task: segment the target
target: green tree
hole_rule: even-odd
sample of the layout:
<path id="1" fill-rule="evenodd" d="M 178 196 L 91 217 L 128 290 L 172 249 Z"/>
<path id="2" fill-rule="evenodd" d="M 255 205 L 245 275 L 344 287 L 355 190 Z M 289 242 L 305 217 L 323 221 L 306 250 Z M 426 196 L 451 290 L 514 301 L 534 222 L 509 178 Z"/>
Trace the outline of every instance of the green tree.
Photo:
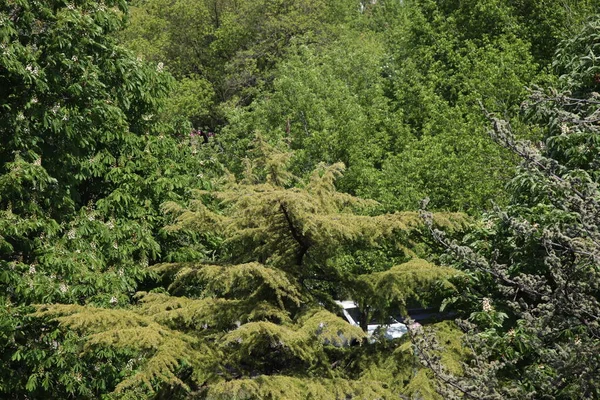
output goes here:
<path id="1" fill-rule="evenodd" d="M 512 398 L 593 399 L 599 396 L 599 320 L 598 261 L 600 237 L 598 174 L 598 93 L 587 90 L 598 66 L 591 54 L 598 50 L 600 26 L 596 17 L 572 38 L 562 43 L 557 53 L 556 67 L 561 72 L 560 89 L 536 90 L 522 107 L 529 114 L 532 128 L 543 132 L 543 139 L 536 143 L 517 141 L 508 122 L 489 114 L 495 140 L 518 155 L 522 161 L 519 171 L 508 187 L 512 199 L 507 207 L 487 216 L 480 229 L 467 240 L 468 246 L 446 240 L 437 232 L 438 237 L 446 243 L 460 265 L 471 272 L 474 279 L 470 290 L 471 300 L 482 295 L 482 308 L 470 315 L 470 337 L 478 361 L 465 366 L 466 374 L 461 378 L 447 374 L 431 359 L 424 358 L 444 383 L 441 390 L 447 398 L 505 399 Z"/>
<path id="2" fill-rule="evenodd" d="M 206 230 L 215 232 L 226 238 L 215 262 L 157 264 L 152 268 L 161 278 L 165 288 L 137 293 L 138 305 L 129 309 L 72 305 L 41 305 L 34 317 L 42 323 L 55 324 L 79 337 L 84 357 L 94 364 L 103 355 L 128 354 L 130 367 L 122 369 L 123 378 L 111 396 L 122 398 L 158 397 L 163 398 L 319 398 L 393 398 L 407 383 L 382 372 L 390 368 L 410 381 L 413 364 L 405 362 L 412 357 L 411 347 L 399 343 L 352 347 L 340 346 L 364 339 L 365 333 L 336 316 L 335 296 L 352 296 L 358 301 L 367 317 L 387 314 L 392 305 L 404 305 L 412 298 L 424 302 L 431 287 L 453 290 L 449 279 L 457 274 L 455 270 L 436 266 L 418 258 L 412 243 L 424 227 L 417 212 L 370 216 L 363 214 L 373 203 L 335 191 L 334 180 L 343 170 L 343 165 L 321 166 L 304 182 L 287 171 L 290 154 L 275 151 L 259 139 L 256 150 L 258 155 L 249 165 L 241 181 L 229 176 L 216 191 L 200 191 L 197 198 L 185 206 L 175 203 L 165 203 L 165 210 L 178 216 L 168 230 Z M 385 240 L 391 241 L 401 248 L 407 261 L 381 274 L 354 274 L 333 262 L 341 250 L 350 246 L 371 247 Z M 462 215 L 440 214 L 435 216 L 436 226 L 461 230 L 466 219 Z M 96 373 L 89 369 L 83 379 L 90 380 Z"/>
<path id="3" fill-rule="evenodd" d="M 396 124 L 390 110 L 388 98 L 384 95 L 384 80 L 379 73 L 384 55 L 383 48 L 379 35 L 365 33 L 358 35 L 352 30 L 338 34 L 338 38 L 327 45 L 317 48 L 299 44 L 292 47 L 287 58 L 281 61 L 274 74 L 273 90 L 262 92 L 248 108 L 230 108 L 227 115 L 230 122 L 223 130 L 221 138 L 224 146 L 231 152 L 242 155 L 255 137 L 248 132 L 268 132 L 269 141 L 286 140 L 294 151 L 291 168 L 299 175 L 308 174 L 321 162 L 330 163 L 342 162 L 348 167 L 345 175 L 338 183 L 341 189 L 353 193 L 358 193 L 371 184 L 376 172 L 376 167 L 382 163 L 388 151 L 403 141 L 402 135 L 403 127 Z M 236 169 L 234 162 L 223 160 L 238 171 L 242 168 L 238 160 Z"/>
<path id="4" fill-rule="evenodd" d="M 480 112 L 479 99 L 490 109 L 515 115 L 519 109 L 513 105 L 526 97 L 524 86 L 532 82 L 538 69 L 530 53 L 529 44 L 518 37 L 513 25 L 517 23 L 508 4 L 492 1 L 474 5 L 487 20 L 496 22 L 487 30 L 472 15 L 470 9 L 455 2 L 414 1 L 403 4 L 384 2 L 370 5 L 361 17 L 344 26 L 338 25 L 338 32 L 325 44 L 308 46 L 300 40 L 274 70 L 273 90 L 262 90 L 248 107 L 229 107 L 227 114 L 228 125 L 223 129 L 222 141 L 226 142 L 227 156 L 232 153 L 238 156 L 223 161 L 239 172 L 239 155 L 244 153 L 254 131 L 266 132 L 273 141 L 285 137 L 295 151 L 295 172 L 306 173 L 321 161 L 345 163 L 349 168 L 339 186 L 344 190 L 357 195 L 378 200 L 386 210 L 416 209 L 422 198 L 429 197 L 435 209 L 461 210 L 476 213 L 491 206 L 489 199 L 505 201 L 503 186 L 514 162 L 509 153 L 495 146 L 484 129 L 485 120 Z"/>
<path id="5" fill-rule="evenodd" d="M 560 41 L 574 35 L 582 23 L 591 16 L 598 12 L 600 5 L 597 0 L 565 0 L 553 2 L 541 2 L 530 0 L 518 0 L 511 3 L 517 18 L 523 35 L 532 45 L 532 53 L 538 62 L 545 64 L 549 64 Z"/>
<path id="6" fill-rule="evenodd" d="M 11 1 L 0 2 L 0 211 L 0 341 L 2 364 L 0 371 L 0 394 L 14 398 L 87 396 L 112 383 L 119 373 L 112 365 L 98 366 L 98 379 L 88 383 L 81 380 L 81 371 L 92 367 L 77 355 L 80 350 L 67 333 L 41 326 L 27 317 L 31 304 L 56 303 L 105 305 L 127 304 L 139 283 L 149 276 L 148 264 L 164 259 L 188 259 L 204 252 L 195 239 L 185 238 L 187 248 L 181 251 L 183 236 L 161 234 L 160 230 L 166 221 L 158 206 L 166 200 L 182 200 L 192 188 L 205 184 L 196 175 L 204 168 L 194 154 L 194 145 L 176 137 L 178 126 L 157 119 L 172 79 L 157 66 L 143 63 L 117 44 L 111 35 L 122 27 L 126 10 L 124 2 L 110 1 L 102 3 L 81 0 L 74 2 Z"/>
<path id="7" fill-rule="evenodd" d="M 479 100 L 483 101 L 488 109 L 515 116 L 519 108 L 513 105 L 525 99 L 525 88 L 539 71 L 530 54 L 529 44 L 517 36 L 514 29 L 515 21 L 507 2 L 493 0 L 468 2 L 423 0 L 406 2 L 405 6 L 387 11 L 398 15 L 398 23 L 389 22 L 386 31 L 386 50 L 389 58 L 383 70 L 388 77 L 386 92 L 390 98 L 392 113 L 410 133 L 399 148 L 395 149 L 384 162 L 374 185 L 367 186 L 363 195 L 375 198 L 398 209 L 415 209 L 423 197 L 430 197 L 432 209 L 446 209 L 476 212 L 491 208 L 490 199 L 500 202 L 505 201 L 503 186 L 509 178 L 507 174 L 514 162 L 508 153 L 495 146 L 484 129 L 485 121 L 480 111 Z M 381 20 L 381 14 L 373 17 Z"/>
<path id="8" fill-rule="evenodd" d="M 346 0 L 326 1 L 253 0 L 249 1 L 221 0 L 206 0 L 194 2 L 182 1 L 147 0 L 133 2 L 130 26 L 119 35 L 123 42 L 137 54 L 155 62 L 163 62 L 177 78 L 189 77 L 207 84 L 211 91 L 211 100 L 216 104 L 208 117 L 197 115 L 195 119 L 199 125 L 213 126 L 224 124 L 223 115 L 218 105 L 225 102 L 242 105 L 246 105 L 271 82 L 271 70 L 284 58 L 291 43 L 295 41 L 306 43 L 321 42 L 331 32 L 333 23 L 342 23 L 358 11 L 354 2 Z"/>

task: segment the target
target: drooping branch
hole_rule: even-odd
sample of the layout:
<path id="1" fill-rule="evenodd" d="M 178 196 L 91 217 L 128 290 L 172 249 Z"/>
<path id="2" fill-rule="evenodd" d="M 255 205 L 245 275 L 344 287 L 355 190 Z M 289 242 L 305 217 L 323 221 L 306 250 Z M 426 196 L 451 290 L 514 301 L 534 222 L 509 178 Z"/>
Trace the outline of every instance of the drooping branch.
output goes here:
<path id="1" fill-rule="evenodd" d="M 574 197 L 575 205 L 578 209 L 578 213 L 580 216 L 581 228 L 592 242 L 596 249 L 600 248 L 600 241 L 593 227 L 584 222 L 590 220 L 596 222 L 599 214 L 600 206 L 597 196 L 596 185 L 591 185 L 591 193 L 582 192 L 575 185 L 582 182 L 578 180 L 573 181 L 559 176 L 555 171 L 560 165 L 557 161 L 550 158 L 546 158 L 530 145 L 515 139 L 509 122 L 497 118 L 480 104 L 485 115 L 492 124 L 493 128 L 489 131 L 492 139 L 505 148 L 511 151 L 521 158 L 527 165 L 531 166 L 544 175 L 560 187 L 568 192 L 572 193 Z"/>
<path id="2" fill-rule="evenodd" d="M 426 368 L 434 374 L 438 381 L 439 387 L 439 393 L 447 399 L 495 400 L 505 398 L 497 392 L 494 385 L 490 385 L 489 379 L 500 367 L 501 363 L 489 365 L 484 374 L 481 373 L 482 369 L 481 361 L 468 337 L 465 337 L 465 343 L 468 347 L 473 357 L 473 361 L 476 367 L 473 371 L 467 364 L 463 365 L 463 373 L 469 376 L 459 377 L 449 372 L 442 363 L 438 354 L 442 349 L 435 334 L 420 327 L 416 328 L 409 328 L 409 332 L 415 351 L 418 355 L 421 362 Z M 407 323 L 412 327 L 412 320 L 408 320 Z M 482 386 L 478 383 L 486 383 Z"/>
<path id="3" fill-rule="evenodd" d="M 481 259 L 477 259 L 477 255 L 471 248 L 464 246 L 460 246 L 455 243 L 452 243 L 448 241 L 444 233 L 434 228 L 431 213 L 421 210 L 421 215 L 425 223 L 434 239 L 450 252 L 456 256 L 459 256 L 471 266 L 479 270 L 487 273 L 502 281 L 509 286 L 517 288 L 523 292 L 535 297 L 540 298 L 546 294 L 531 288 L 519 282 L 514 280 L 499 272 L 492 269 L 487 261 Z"/>

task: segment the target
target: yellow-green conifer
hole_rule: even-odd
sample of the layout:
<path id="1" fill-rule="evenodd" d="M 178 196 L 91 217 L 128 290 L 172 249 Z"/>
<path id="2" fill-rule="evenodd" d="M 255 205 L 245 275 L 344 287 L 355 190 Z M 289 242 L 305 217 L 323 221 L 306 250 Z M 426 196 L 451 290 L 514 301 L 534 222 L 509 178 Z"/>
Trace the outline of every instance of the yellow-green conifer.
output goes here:
<path id="1" fill-rule="evenodd" d="M 394 398 L 407 383 L 372 370 L 406 359 L 405 353 L 391 353 L 381 364 L 364 362 L 381 350 L 367 343 L 365 331 L 344 321 L 334 301 L 337 295 L 353 296 L 366 315 L 384 315 L 392 305 L 401 306 L 403 313 L 408 300 L 423 301 L 435 285 L 451 290 L 450 279 L 458 273 L 450 268 L 438 267 L 418 257 L 413 244 L 424 226 L 417 213 L 372 215 L 374 203 L 336 191 L 334 180 L 344 172 L 344 165 L 321 166 L 305 181 L 289 173 L 286 168 L 289 157 L 264 143 L 259 136 L 254 161 L 248 160 L 246 174 L 238 180 L 231 175 L 213 191 L 199 191 L 195 199 L 185 206 L 174 203 L 164 204 L 164 210 L 175 218 L 167 230 L 203 231 L 222 236 L 224 240 L 215 261 L 157 264 L 152 271 L 163 280 L 163 288 L 137 294 L 137 304 L 127 309 L 107 309 L 67 305 L 41 306 L 36 317 L 52 319 L 63 327 L 80 335 L 83 353 L 99 355 L 102 348 L 120 354 L 135 354 L 124 379 L 114 390 L 115 397 L 125 397 L 133 391 L 149 396 L 208 399 L 287 399 Z M 384 271 L 361 275 L 350 273 L 335 262 L 337 255 L 355 248 L 371 248 L 390 242 L 409 261 Z M 460 214 L 440 214 L 434 216 L 435 223 L 448 229 L 461 229 L 466 219 Z M 413 365 L 396 364 L 394 368 L 410 378 Z"/>

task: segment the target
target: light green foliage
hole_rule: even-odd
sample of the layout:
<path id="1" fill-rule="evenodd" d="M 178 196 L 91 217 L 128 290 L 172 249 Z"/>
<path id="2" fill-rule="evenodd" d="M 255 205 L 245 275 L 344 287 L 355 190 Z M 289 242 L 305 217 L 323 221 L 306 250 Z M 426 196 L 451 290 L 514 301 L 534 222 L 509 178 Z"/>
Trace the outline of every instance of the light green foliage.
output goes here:
<path id="1" fill-rule="evenodd" d="M 270 71 L 286 53 L 289 46 L 293 41 L 310 42 L 321 39 L 330 31 L 332 23 L 346 20 L 351 14 L 357 13 L 354 2 L 346 0 L 324 1 L 253 0 L 249 1 L 219 0 L 187 1 L 150 0 L 133 2 L 130 25 L 120 36 L 121 40 L 138 55 L 157 63 L 162 61 L 177 78 L 197 76 L 201 81 L 210 83 L 210 92 L 206 92 L 204 102 L 213 97 L 217 103 L 226 102 L 246 104 L 271 80 Z M 193 118 L 202 126 L 222 122 L 221 111 L 215 106 L 210 116 L 196 114 Z"/>
<path id="2" fill-rule="evenodd" d="M 193 126 L 201 126 L 201 123 L 207 119 L 210 110 L 213 106 L 212 85 L 205 79 L 193 75 L 189 77 L 182 78 L 177 81 L 169 94 L 169 98 L 165 102 L 165 106 L 160 115 L 161 119 L 166 120 L 173 120 L 181 126 L 187 127 L 187 124 L 191 122 Z"/>
<path id="3" fill-rule="evenodd" d="M 503 201 L 503 186 L 509 177 L 507 167 L 513 164 L 509 156 L 491 142 L 485 130 L 479 100 L 488 108 L 513 115 L 517 110 L 514 104 L 524 99 L 526 86 L 532 80 L 537 70 L 529 51 L 529 44 L 516 36 L 512 31 L 514 23 L 508 5 L 501 1 L 467 2 L 443 1 L 410 1 L 400 13 L 403 23 L 389 27 L 386 43 L 390 59 L 385 70 L 389 76 L 388 83 L 394 94 L 392 104 L 397 110 L 395 114 L 412 133 L 397 152 L 385 160 L 375 185 L 367 186 L 361 194 L 379 199 L 400 209 L 416 208 L 421 198 L 429 197 L 433 208 L 471 211 L 490 208 L 490 198 L 497 202 Z"/>
<path id="4" fill-rule="evenodd" d="M 205 370 L 212 366 L 212 358 L 209 348 L 202 347 L 194 337 L 177 331 L 173 331 L 155 322 L 149 317 L 141 316 L 133 312 L 124 310 L 111 310 L 69 305 L 40 306 L 40 311 L 33 315 L 37 317 L 52 317 L 63 327 L 79 332 L 87 332 L 83 354 L 90 353 L 98 355 L 98 349 L 107 348 L 121 349 L 144 355 L 130 360 L 128 369 L 132 372 L 114 388 L 116 393 L 127 392 L 129 388 L 144 387 L 150 391 L 157 381 L 170 385 L 186 385 L 175 374 L 181 362 L 186 362 L 200 370 Z"/>
<path id="5" fill-rule="evenodd" d="M 249 379 L 229 382 L 218 385 L 210 389 L 206 398 L 211 400 L 232 399 L 255 399 L 292 400 L 311 399 L 336 400 L 342 398 L 373 399 L 386 399 L 394 396 L 390 391 L 383 388 L 375 381 L 350 382 L 342 379 L 301 379 L 277 376 L 261 376 L 255 379 Z"/>
<path id="6" fill-rule="evenodd" d="M 408 300 L 415 300 L 421 303 L 427 303 L 427 296 L 431 296 L 435 292 L 444 289 L 435 287 L 439 285 L 449 285 L 448 289 L 454 287 L 446 280 L 441 280 L 440 278 L 448 279 L 457 276 L 458 272 L 450 268 L 433 265 L 422 259 L 414 259 L 406 263 L 395 266 L 386 271 L 373 273 L 359 276 L 358 279 L 364 286 L 362 297 L 356 299 L 361 303 L 383 311 L 388 308 L 390 303 L 397 304 L 402 313 L 406 315 L 406 305 Z"/>
<path id="7" fill-rule="evenodd" d="M 176 271 L 173 281 L 168 289 L 176 293 L 193 293 L 197 296 L 199 292 L 204 296 L 209 296 L 243 298 L 252 302 L 257 302 L 263 300 L 265 295 L 263 288 L 268 288 L 268 294 L 278 306 L 284 308 L 284 301 L 296 304 L 300 304 L 300 295 L 296 288 L 286 275 L 280 271 L 254 263 L 240 264 L 229 266 L 203 265 L 199 266 L 180 264 L 160 264 L 153 267 L 154 272 L 172 274 Z M 243 283 L 250 279 L 253 282 L 260 285 L 253 287 Z"/>
<path id="8" fill-rule="evenodd" d="M 228 180 L 222 190 L 213 194 L 229 210 L 226 216 L 213 212 L 200 201 L 191 202 L 191 209 L 185 210 L 178 205 L 166 204 L 166 209 L 180 214 L 172 228 L 186 228 L 196 225 L 213 225 L 228 237 L 226 244 L 230 245 L 232 257 L 240 261 L 249 261 L 248 257 L 285 269 L 298 279 L 314 279 L 314 276 L 334 274 L 339 279 L 345 279 L 335 265 L 326 264 L 327 258 L 333 256 L 339 247 L 353 243 L 361 243 L 366 246 L 375 246 L 382 240 L 398 240 L 398 246 L 411 247 L 411 234 L 422 228 L 422 223 L 418 213 L 408 212 L 371 216 L 356 214 L 375 206 L 374 202 L 360 199 L 337 191 L 334 185 L 335 178 L 340 176 L 345 167 L 341 164 L 320 167 L 312 173 L 310 179 L 296 187 L 286 186 L 299 180 L 285 170 L 286 155 L 270 150 L 264 141 L 258 136 L 257 151 L 265 153 L 259 160 L 258 166 L 263 168 L 256 171 L 250 166 L 241 182 Z M 438 224 L 450 228 L 460 228 L 466 220 L 460 214 L 440 214 L 435 217 Z"/>
<path id="9" fill-rule="evenodd" d="M 430 197 L 432 208 L 477 213 L 492 206 L 490 198 L 499 204 L 505 202 L 503 186 L 509 179 L 514 159 L 493 144 L 486 135 L 479 100 L 489 109 L 516 116 L 517 105 L 526 97 L 525 86 L 552 78 L 541 72 L 550 61 L 550 53 L 563 34 L 597 7 L 593 0 L 567 0 L 549 4 L 526 0 L 445 1 L 409 0 L 405 2 L 309 1 L 226 1 L 172 2 L 154 0 L 135 3 L 131 26 L 123 35 L 123 41 L 138 53 L 165 62 L 178 77 L 193 76 L 210 83 L 215 96 L 201 101 L 213 108 L 208 115 L 187 109 L 195 123 L 220 132 L 220 160 L 237 175 L 242 170 L 239 164 L 255 131 L 263 132 L 274 142 L 285 136 L 295 153 L 293 171 L 300 175 L 308 173 L 320 162 L 342 162 L 349 168 L 338 185 L 345 191 L 379 201 L 385 210 L 417 209 L 420 199 Z"/>
<path id="10" fill-rule="evenodd" d="M 371 351 L 362 347 L 344 348 L 350 344 L 362 342 L 366 336 L 362 329 L 350 325 L 334 313 L 338 311 L 332 300 L 336 293 L 359 293 L 371 287 L 372 304 L 389 307 L 387 293 L 372 293 L 383 280 L 395 298 L 422 300 L 421 293 L 437 283 L 446 287 L 453 271 L 418 260 L 391 269 L 392 280 L 381 275 L 365 276 L 346 275 L 330 259 L 349 246 L 374 247 L 381 241 L 398 241 L 410 258 L 411 237 L 424 225 L 416 213 L 369 216 L 363 213 L 373 207 L 373 203 L 336 191 L 335 180 L 343 172 L 343 165 L 321 166 L 305 181 L 287 171 L 290 155 L 273 149 L 258 137 L 253 161 L 247 160 L 248 167 L 244 178 L 238 181 L 231 176 L 213 191 L 198 191 L 198 198 L 190 202 L 189 207 L 167 202 L 165 210 L 177 216 L 168 231 L 209 229 L 225 237 L 217 264 L 197 262 L 158 264 L 151 269 L 167 286 L 154 292 L 138 292 L 136 305 L 127 310 L 98 309 L 87 306 L 39 306 L 35 318 L 47 318 L 79 334 L 85 356 L 95 360 L 101 352 L 133 354 L 140 359 L 133 373 L 115 387 L 113 395 L 119 397 L 145 390 L 148 396 L 203 398 L 261 398 L 268 395 L 280 398 L 345 395 L 354 398 L 391 398 L 390 382 L 361 373 L 368 364 L 348 364 L 355 351 Z M 462 229 L 466 217 L 456 214 L 438 214 L 438 228 Z M 395 382 L 396 390 L 401 390 L 405 382 Z M 370 312 L 372 306 L 364 302 L 364 312 Z M 399 364 L 393 368 L 405 372 L 405 365 Z M 208 198 L 218 199 L 217 205 Z"/>
<path id="11" fill-rule="evenodd" d="M 253 132 L 259 131 L 273 141 L 285 138 L 294 150 L 293 169 L 297 174 L 306 174 L 320 162 L 342 162 L 349 168 L 339 184 L 344 191 L 380 201 L 385 210 L 417 209 L 421 198 L 430 197 L 433 208 L 474 212 L 491 207 L 490 198 L 504 202 L 503 186 L 509 178 L 509 168 L 514 162 L 506 152 L 494 145 L 485 132 L 479 100 L 488 108 L 512 114 L 517 112 L 515 105 L 526 96 L 525 86 L 531 83 L 539 69 L 530 53 L 530 44 L 518 36 L 515 29 L 516 19 L 510 6 L 501 1 L 477 2 L 462 5 L 458 2 L 411 1 L 401 7 L 386 3 L 369 6 L 361 17 L 339 29 L 326 44 L 308 47 L 301 41 L 290 50 L 275 69 L 272 90 L 264 89 L 248 107 L 227 107 L 228 124 L 223 131 L 222 140 L 227 151 L 221 158 L 236 173 L 240 172 L 239 158 L 246 150 Z M 481 19 L 473 17 L 472 9 L 476 9 Z"/>
<path id="12" fill-rule="evenodd" d="M 384 56 L 381 41 L 376 35 L 366 33 L 346 32 L 340 38 L 323 48 L 317 48 L 300 45 L 292 47 L 293 54 L 287 57 L 277 69 L 272 92 L 266 92 L 247 109 L 231 108 L 228 117 L 231 123 L 225 132 L 227 148 L 244 149 L 241 145 L 248 142 L 247 132 L 267 132 L 270 138 L 285 138 L 295 152 L 293 158 L 293 170 L 300 174 L 307 174 L 320 162 L 332 163 L 342 162 L 349 168 L 340 186 L 353 190 L 368 184 L 374 165 L 381 162 L 387 149 L 391 129 L 396 127 L 390 114 L 388 101 L 383 92 L 384 81 L 380 75 L 381 62 Z M 402 137 L 394 140 L 402 141 Z"/>
<path id="13" fill-rule="evenodd" d="M 114 394 L 118 397 L 127 396 L 135 388 L 152 393 L 158 387 L 175 385 L 189 391 L 188 382 L 183 382 L 177 375 L 183 364 L 194 370 L 191 384 L 196 386 L 204 382 L 223 382 L 222 373 L 236 365 L 240 366 L 269 367 L 265 362 L 275 353 L 282 359 L 314 366 L 324 362 L 324 343 L 342 345 L 341 338 L 347 341 L 363 339 L 364 334 L 360 329 L 349 325 L 342 319 L 324 310 L 306 315 L 295 324 L 288 318 L 277 318 L 278 324 L 264 320 L 283 315 L 281 308 L 279 315 L 260 313 L 261 309 L 266 310 L 256 298 L 243 296 L 235 292 L 236 300 L 215 299 L 213 290 L 207 287 L 201 296 L 212 296 L 194 300 L 186 297 L 172 297 L 165 294 L 139 293 L 140 307 L 133 310 L 115 310 L 66 305 L 42 306 L 34 316 L 39 318 L 52 317 L 62 327 L 77 332 L 85 332 L 83 354 L 96 358 L 109 349 L 114 352 L 127 351 L 137 355 L 128 362 L 130 373 L 116 386 Z M 250 274 L 243 283 L 239 278 L 237 284 L 242 287 L 254 283 Z M 226 268 L 235 277 L 242 278 L 237 268 Z M 93 379 L 93 373 L 84 375 L 86 379 Z M 219 391 L 219 383 L 210 391 Z M 235 330 L 236 323 L 242 325 Z"/>

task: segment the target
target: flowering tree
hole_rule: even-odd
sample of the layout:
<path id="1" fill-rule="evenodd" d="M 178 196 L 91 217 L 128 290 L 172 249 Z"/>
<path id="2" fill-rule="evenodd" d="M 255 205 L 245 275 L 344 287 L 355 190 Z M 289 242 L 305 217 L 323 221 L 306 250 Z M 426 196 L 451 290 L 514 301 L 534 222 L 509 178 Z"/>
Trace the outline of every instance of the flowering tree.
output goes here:
<path id="1" fill-rule="evenodd" d="M 600 394 L 600 286 L 600 230 L 599 151 L 600 130 L 598 124 L 600 105 L 596 75 L 600 69 L 600 65 L 593 55 L 600 49 L 600 24 L 597 19 L 585 26 L 580 33 L 563 43 L 557 54 L 555 66 L 561 74 L 562 90 L 535 91 L 522 108 L 529 114 L 532 128 L 544 134 L 536 144 L 516 140 L 511 126 L 508 122 L 488 114 L 493 125 L 492 136 L 498 143 L 511 150 L 523 160 L 520 171 L 509 187 L 512 199 L 509 207 L 487 216 L 477 233 L 470 237 L 468 247 L 446 240 L 443 235 L 433 229 L 434 235 L 447 246 L 458 262 L 476 278 L 470 292 L 473 297 L 484 296 L 482 308 L 470 315 L 470 323 L 464 326 L 472 332 L 467 339 L 473 350 L 473 362 L 465 366 L 464 376 L 459 378 L 446 373 L 437 363 L 426 340 L 419 341 L 424 363 L 438 373 L 445 398 L 501 399 L 510 398 L 541 398 L 556 399 L 597 398 Z"/>
<path id="2" fill-rule="evenodd" d="M 33 322 L 26 316 L 34 303 L 96 304 L 111 307 L 127 304 L 139 281 L 148 276 L 147 265 L 162 257 L 188 257 L 197 250 L 192 244 L 185 255 L 169 251 L 178 247 L 178 236 L 157 235 L 165 220 L 158 207 L 164 200 L 178 200 L 191 188 L 203 184 L 196 176 L 201 167 L 190 146 L 172 137 L 173 128 L 157 120 L 161 99 L 168 90 L 170 78 L 155 66 L 142 63 L 116 44 L 111 35 L 124 23 L 125 1 L 31 1 L 0 2 L 0 191 L 0 343 L 2 362 L 0 369 L 0 394 L 17 398 L 28 396 L 63 398 L 74 395 L 86 397 L 96 389 L 108 385 L 119 374 L 110 363 L 97 367 L 97 380 L 87 382 L 81 379 L 82 372 L 90 367 L 78 355 L 79 349 L 67 333 Z"/>

